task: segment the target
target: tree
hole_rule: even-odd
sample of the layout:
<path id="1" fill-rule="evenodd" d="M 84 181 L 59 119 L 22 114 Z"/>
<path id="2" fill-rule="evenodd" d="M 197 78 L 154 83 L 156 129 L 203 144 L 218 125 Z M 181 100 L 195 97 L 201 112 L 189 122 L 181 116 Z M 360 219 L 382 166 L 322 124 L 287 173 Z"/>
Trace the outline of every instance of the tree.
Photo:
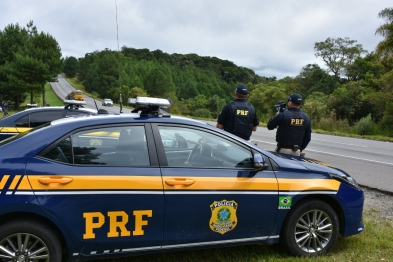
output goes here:
<path id="1" fill-rule="evenodd" d="M 361 96 L 364 90 L 365 89 L 355 82 L 349 82 L 336 89 L 333 93 L 329 98 L 329 105 L 330 109 L 334 111 L 337 119 L 347 119 L 350 124 L 352 124 L 364 116 L 359 116 L 359 112 L 362 110 L 362 105 Z"/>
<path id="2" fill-rule="evenodd" d="M 144 86 L 148 94 L 153 97 L 166 97 L 167 93 L 174 90 L 174 85 L 169 75 L 164 73 L 162 69 L 158 67 L 154 67 L 149 73 L 145 79 L 144 84 Z"/>
<path id="3" fill-rule="evenodd" d="M 386 23 L 377 28 L 375 34 L 379 34 L 383 36 L 385 39 L 378 44 L 376 48 L 376 54 L 380 57 L 387 58 L 393 55 L 393 8 L 386 8 L 377 15 L 381 18 L 385 19 Z"/>
<path id="4" fill-rule="evenodd" d="M 384 115 L 381 121 L 380 125 L 388 134 L 389 135 L 393 135 L 393 101 L 390 101 L 386 103 L 386 107 L 384 113 Z"/>
<path id="5" fill-rule="evenodd" d="M 301 88 L 299 90 L 295 90 L 299 93 L 305 98 L 310 94 L 314 92 L 321 92 L 325 94 L 331 94 L 338 85 L 337 81 L 335 81 L 334 77 L 330 75 L 322 69 L 316 64 L 309 64 L 303 68 L 298 76 Z"/>
<path id="6" fill-rule="evenodd" d="M 67 77 L 75 77 L 78 71 L 78 66 L 79 62 L 78 61 L 75 57 L 71 56 L 70 57 L 66 57 L 64 61 L 64 66 L 63 71 Z"/>
<path id="7" fill-rule="evenodd" d="M 27 30 L 12 30 L 13 28 L 17 29 L 17 27 L 10 26 L 5 32 L 11 32 L 11 34 L 20 34 L 19 39 L 22 39 L 10 60 L 6 61 L 5 62 L 1 70 L 6 74 L 7 80 L 7 89 L 15 89 L 19 96 L 26 91 L 30 91 L 30 102 L 33 103 L 34 92 L 44 92 L 44 86 L 46 82 L 52 82 L 56 80 L 57 74 L 61 72 L 61 66 L 62 64 L 60 48 L 57 42 L 51 35 L 37 32 L 37 29 L 31 20 L 27 25 Z M 19 102 L 16 97 L 16 106 L 19 107 Z"/>
<path id="8" fill-rule="evenodd" d="M 323 42 L 316 42 L 314 48 L 316 57 L 321 57 L 326 64 L 329 69 L 334 75 L 337 81 L 341 84 L 342 82 L 341 76 L 343 75 L 347 77 L 348 80 L 352 80 L 350 75 L 348 74 L 347 69 L 361 54 L 366 52 L 363 49 L 361 44 L 354 44 L 358 41 L 354 40 L 351 40 L 347 37 L 343 38 L 328 38 Z"/>
<path id="9" fill-rule="evenodd" d="M 27 91 L 25 86 L 21 82 L 18 86 L 15 82 L 13 84 L 10 79 L 10 75 L 9 71 L 10 65 L 9 63 L 15 60 L 16 54 L 23 48 L 24 44 L 27 40 L 28 36 L 26 29 L 21 27 L 18 24 L 14 25 L 12 24 L 5 27 L 4 31 L 0 31 L 0 91 L 2 100 L 9 100 L 14 101 L 17 109 L 19 108 L 19 103 L 24 101 L 21 100 L 23 94 Z"/>
<path id="10" fill-rule="evenodd" d="M 186 99 L 193 98 L 198 95 L 198 91 L 196 87 L 196 83 L 193 80 L 189 79 L 179 88 L 178 93 L 178 98 L 181 99 Z"/>
<path id="11" fill-rule="evenodd" d="M 351 76 L 350 78 L 357 81 L 361 80 L 365 80 L 368 76 L 368 75 L 372 74 L 375 80 L 380 79 L 381 75 L 384 73 L 385 69 L 383 65 L 378 60 L 375 54 L 376 53 L 371 52 L 373 53 L 367 54 L 364 58 L 362 57 L 357 57 L 355 61 L 350 65 L 349 65 L 347 69 L 347 73 Z"/>

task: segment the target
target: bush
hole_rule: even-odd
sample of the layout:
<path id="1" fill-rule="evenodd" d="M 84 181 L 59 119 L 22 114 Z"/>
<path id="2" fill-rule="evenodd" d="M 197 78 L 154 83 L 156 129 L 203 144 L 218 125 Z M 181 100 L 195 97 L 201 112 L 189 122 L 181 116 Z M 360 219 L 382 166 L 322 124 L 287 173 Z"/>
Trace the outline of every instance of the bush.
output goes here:
<path id="1" fill-rule="evenodd" d="M 213 118 L 209 110 L 204 108 L 200 108 L 202 109 L 197 109 L 194 113 L 193 115 L 197 117 L 206 118 Z"/>
<path id="2" fill-rule="evenodd" d="M 357 124 L 356 125 L 356 130 L 358 135 L 370 135 L 374 133 L 375 128 L 375 124 L 372 119 L 371 116 L 371 114 L 368 115 L 368 116 L 361 118 Z"/>

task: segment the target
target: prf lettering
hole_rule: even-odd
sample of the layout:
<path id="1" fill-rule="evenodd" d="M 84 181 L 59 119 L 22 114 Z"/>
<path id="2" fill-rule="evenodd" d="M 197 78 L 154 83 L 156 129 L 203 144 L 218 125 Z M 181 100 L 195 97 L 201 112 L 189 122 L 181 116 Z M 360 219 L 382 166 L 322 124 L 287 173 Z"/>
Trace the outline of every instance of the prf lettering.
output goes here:
<path id="1" fill-rule="evenodd" d="M 304 119 L 291 119 L 291 125 L 299 126 L 303 126 Z"/>
<path id="2" fill-rule="evenodd" d="M 129 221 L 129 217 L 127 213 L 123 211 L 111 211 L 106 213 L 109 220 L 109 232 L 107 232 L 107 237 L 126 237 L 131 235 L 131 232 L 127 229 L 126 225 Z M 95 235 L 94 230 L 102 227 L 106 222 L 106 217 L 100 212 L 87 212 L 82 214 L 85 219 L 85 234 L 83 234 L 83 239 L 94 239 Z M 132 236 L 140 236 L 144 235 L 143 226 L 148 226 L 148 220 L 145 220 L 146 217 L 152 217 L 152 210 L 134 210 L 133 213 L 135 220 L 134 230 L 132 232 Z"/>
<path id="3" fill-rule="evenodd" d="M 236 109 L 236 114 L 238 115 L 247 116 L 249 111 L 247 110 L 242 110 L 238 109 L 237 111 Z"/>

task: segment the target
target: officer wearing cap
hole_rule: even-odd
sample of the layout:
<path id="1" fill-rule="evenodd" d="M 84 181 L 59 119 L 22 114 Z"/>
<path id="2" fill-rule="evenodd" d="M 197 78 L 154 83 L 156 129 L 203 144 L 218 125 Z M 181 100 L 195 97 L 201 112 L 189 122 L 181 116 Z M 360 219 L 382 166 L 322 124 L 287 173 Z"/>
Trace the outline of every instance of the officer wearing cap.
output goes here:
<path id="1" fill-rule="evenodd" d="M 276 151 L 278 152 L 300 156 L 302 151 L 306 148 L 309 143 L 311 139 L 311 120 L 308 115 L 300 110 L 300 106 L 303 102 L 302 98 L 300 94 L 295 93 L 288 97 L 288 109 L 280 113 L 280 110 L 278 110 L 276 116 L 272 118 L 268 121 L 267 127 L 270 131 L 277 127 L 276 140 L 277 144 Z"/>
<path id="2" fill-rule="evenodd" d="M 218 120 L 216 126 L 217 127 L 240 137 L 246 140 L 250 140 L 250 138 L 252 131 L 256 131 L 259 124 L 255 109 L 252 104 L 246 101 L 249 96 L 249 91 L 246 85 L 242 84 L 236 87 L 235 94 L 235 99 L 226 105 L 224 107 L 218 117 Z"/>

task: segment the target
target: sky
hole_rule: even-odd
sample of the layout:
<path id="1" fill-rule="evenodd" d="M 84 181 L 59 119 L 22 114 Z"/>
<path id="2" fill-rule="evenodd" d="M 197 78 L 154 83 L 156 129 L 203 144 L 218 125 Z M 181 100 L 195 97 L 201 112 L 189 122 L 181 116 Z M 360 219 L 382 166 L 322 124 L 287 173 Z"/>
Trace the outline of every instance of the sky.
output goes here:
<path id="1" fill-rule="evenodd" d="M 45 0 L 0 0 L 0 30 L 11 24 L 18 24 L 24 28 L 32 20 L 38 31 L 50 34 L 59 42 L 63 57 L 72 56 L 79 58 L 89 53 L 106 49 L 119 50 L 123 46 L 139 49 L 146 48 L 153 51 L 158 49 L 169 54 L 193 54 L 218 58 L 231 61 L 237 65 L 251 69 L 260 76 L 281 78 L 297 76 L 307 64 L 316 64 L 326 69 L 321 58 L 315 57 L 314 46 L 316 42 L 322 42 L 329 38 L 348 37 L 362 45 L 365 50 L 372 52 L 383 37 L 375 34 L 376 29 L 387 21 L 378 17 L 378 13 L 385 8 L 393 8 L 393 0 L 236 0 L 90 0 L 73 0 L 67 1 Z"/>

